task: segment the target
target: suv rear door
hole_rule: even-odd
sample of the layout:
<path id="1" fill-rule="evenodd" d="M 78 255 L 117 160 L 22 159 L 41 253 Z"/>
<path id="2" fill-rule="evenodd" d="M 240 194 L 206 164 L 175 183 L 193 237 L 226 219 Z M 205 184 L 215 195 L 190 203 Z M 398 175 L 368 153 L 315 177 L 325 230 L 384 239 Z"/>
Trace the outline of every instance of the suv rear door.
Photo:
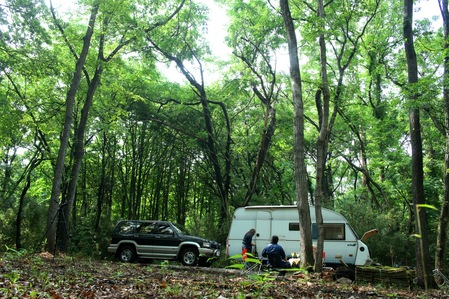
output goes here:
<path id="1" fill-rule="evenodd" d="M 180 245 L 181 241 L 174 229 L 169 222 L 156 222 L 153 233 L 154 233 L 154 237 L 152 241 L 153 249 L 152 255 L 156 258 L 161 256 L 163 257 L 176 258 L 178 251 L 178 246 Z"/>
<path id="2" fill-rule="evenodd" d="M 153 253 L 154 241 L 153 243 L 154 236 L 153 238 L 153 233 L 155 229 L 156 223 L 153 221 L 143 221 L 145 222 L 140 222 L 140 224 L 136 231 L 135 240 L 134 238 L 135 242 L 139 245 L 137 247 L 138 255 L 144 257 L 150 257 Z"/>

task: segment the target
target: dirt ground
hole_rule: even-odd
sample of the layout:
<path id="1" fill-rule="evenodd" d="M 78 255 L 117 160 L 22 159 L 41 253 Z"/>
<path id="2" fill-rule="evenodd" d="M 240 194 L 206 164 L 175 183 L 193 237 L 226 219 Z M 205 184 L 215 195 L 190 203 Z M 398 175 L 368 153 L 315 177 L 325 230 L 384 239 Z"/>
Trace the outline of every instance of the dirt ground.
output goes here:
<path id="1" fill-rule="evenodd" d="M 360 285 L 350 281 L 334 281 L 331 276 L 325 277 L 315 275 L 292 272 L 285 276 L 278 276 L 278 273 L 244 274 L 240 271 L 221 268 L 185 267 L 176 263 L 162 262 L 125 264 L 114 261 L 89 260 L 70 257 L 61 257 L 55 258 L 50 255 L 42 254 L 10 258 L 0 257 L 0 298 L 171 298 L 213 298 L 217 299 L 234 298 L 449 298 L 447 287 L 426 292 L 412 287 L 400 288 L 393 286 L 384 286 Z"/>

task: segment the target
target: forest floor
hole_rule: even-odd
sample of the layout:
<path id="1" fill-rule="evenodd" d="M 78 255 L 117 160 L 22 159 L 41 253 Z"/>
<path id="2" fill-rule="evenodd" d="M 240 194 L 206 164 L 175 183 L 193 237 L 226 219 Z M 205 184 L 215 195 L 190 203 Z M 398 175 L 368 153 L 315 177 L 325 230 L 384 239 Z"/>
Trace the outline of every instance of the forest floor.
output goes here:
<path id="1" fill-rule="evenodd" d="M 343 283 L 314 275 L 293 273 L 285 276 L 279 276 L 271 274 L 255 275 L 242 274 L 240 270 L 233 270 L 221 268 L 185 267 L 175 263 L 162 262 L 126 264 L 108 260 L 79 259 L 74 257 L 55 257 L 45 253 L 33 255 L 25 255 L 12 257 L 5 255 L 0 257 L 0 298 L 166 298 L 211 298 L 215 299 L 236 298 L 389 298 L 449 298 L 449 290 L 445 288 L 426 292 L 416 289 L 391 286 L 381 286 L 361 285 L 349 282 Z"/>

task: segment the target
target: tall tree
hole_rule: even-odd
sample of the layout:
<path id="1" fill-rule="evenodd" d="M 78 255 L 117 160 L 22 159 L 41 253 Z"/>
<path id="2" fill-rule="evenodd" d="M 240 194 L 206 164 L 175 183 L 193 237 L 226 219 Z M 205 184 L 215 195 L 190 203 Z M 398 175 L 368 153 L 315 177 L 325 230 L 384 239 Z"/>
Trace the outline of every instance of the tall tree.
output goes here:
<path id="1" fill-rule="evenodd" d="M 290 75 L 293 95 L 294 117 L 294 163 L 295 175 L 296 195 L 300 225 L 300 237 L 301 249 L 300 253 L 301 261 L 301 266 L 306 267 L 314 264 L 311 229 L 311 220 L 308 197 L 307 176 L 304 146 L 305 148 L 304 131 L 304 105 L 302 95 L 302 85 L 299 61 L 298 52 L 298 45 L 293 20 L 290 9 L 288 0 L 280 0 L 280 6 L 287 37 L 290 63 Z"/>
<path id="2" fill-rule="evenodd" d="M 443 77 L 443 97 L 445 113 L 445 139 L 446 141 L 444 167 L 444 195 L 439 219 L 437 240 L 435 258 L 435 269 L 442 271 L 446 271 L 446 265 L 447 247 L 446 249 L 449 218 L 449 17 L 448 0 L 439 0 L 440 9 L 443 20 L 443 24 L 444 40 L 443 45 L 444 61 L 443 70 L 444 68 Z"/>
<path id="3" fill-rule="evenodd" d="M 278 17 L 265 1 L 253 1 L 245 3 L 239 0 L 234 2 L 230 10 L 231 14 L 231 23 L 229 31 L 229 37 L 230 43 L 233 49 L 233 53 L 244 65 L 249 72 L 248 76 L 242 75 L 241 79 L 242 83 L 241 89 L 251 89 L 256 98 L 260 100 L 260 105 L 263 109 L 264 114 L 263 119 L 262 133 L 257 154 L 247 155 L 250 157 L 247 162 L 252 168 L 248 181 L 246 193 L 243 200 L 242 206 L 247 206 L 251 201 L 258 187 L 260 173 L 262 172 L 276 128 L 276 113 L 275 104 L 278 100 L 280 88 L 276 67 L 275 51 L 279 49 L 281 24 Z"/>
<path id="4" fill-rule="evenodd" d="M 173 35 L 179 35 L 180 43 L 174 43 L 168 44 L 164 38 L 147 36 L 148 41 L 155 50 L 171 62 L 174 62 L 179 70 L 184 76 L 192 87 L 201 107 L 204 121 L 204 128 L 206 136 L 201 144 L 204 146 L 204 154 L 211 166 L 211 171 L 215 192 L 220 200 L 220 207 L 219 222 L 225 224 L 230 219 L 229 210 L 230 175 L 231 163 L 231 128 L 228 113 L 224 103 L 210 100 L 206 89 L 202 59 L 208 54 L 209 50 L 206 44 L 201 44 L 202 38 L 199 34 L 204 23 L 204 7 L 191 2 L 189 8 L 184 11 L 184 15 L 172 24 Z M 213 115 L 213 106 L 217 107 L 223 117 L 225 126 L 223 151 L 219 149 L 219 137 L 216 131 Z M 221 225 L 218 239 L 223 240 L 227 233 L 227 225 Z M 198 72 L 190 71 L 187 62 L 197 65 Z"/>
<path id="5" fill-rule="evenodd" d="M 432 274 L 429 247 L 427 214 L 425 208 L 420 208 L 419 206 L 426 203 L 424 188 L 423 160 L 420 116 L 420 111 L 418 102 L 419 98 L 419 84 L 417 60 L 414 44 L 413 23 L 413 0 L 404 0 L 403 30 L 404 44 L 407 64 L 408 82 L 407 91 L 407 96 L 410 103 L 409 118 L 412 166 L 412 199 L 416 209 L 415 218 L 415 228 L 419 235 L 415 242 L 416 266 L 418 281 L 418 285 L 427 289 L 436 287 L 435 279 Z"/>
<path id="6" fill-rule="evenodd" d="M 322 259 L 317 257 L 321 257 L 323 253 L 324 241 L 324 229 L 321 205 L 324 194 L 324 170 L 326 163 L 328 145 L 331 128 L 329 122 L 330 114 L 330 97 L 331 99 L 327 71 L 327 55 L 325 35 L 325 13 L 323 0 L 318 0 L 318 9 L 317 9 L 320 27 L 319 34 L 320 64 L 321 84 L 316 96 L 319 119 L 319 133 L 317 141 L 316 179 L 315 192 L 315 214 L 318 231 L 318 236 L 314 268 L 315 271 L 320 273 L 322 268 Z M 323 102 L 322 105 L 318 104 L 321 100 L 321 93 Z"/>
<path id="7" fill-rule="evenodd" d="M 322 256 L 324 240 L 324 229 L 322 223 L 321 207 L 328 195 L 325 172 L 327 163 L 329 141 L 337 114 L 340 109 L 340 103 L 345 97 L 343 86 L 345 73 L 353 61 L 359 50 L 358 46 L 365 33 L 367 27 L 376 14 L 379 1 L 374 1 L 371 3 L 352 3 L 348 5 L 339 5 L 338 8 L 341 12 L 341 17 L 329 23 L 325 10 L 325 5 L 323 0 L 318 0 L 317 10 L 318 20 L 318 35 L 320 59 L 320 84 L 316 93 L 315 99 L 318 113 L 318 127 L 319 133 L 317 139 L 316 173 L 314 199 L 315 203 L 316 218 L 318 229 L 318 235 L 316 255 L 320 257 Z M 331 92 L 329 84 L 328 71 L 328 67 L 329 63 L 327 55 L 327 48 L 326 44 L 329 40 L 334 53 L 337 72 L 333 101 L 334 108 L 331 114 Z M 322 259 L 320 258 L 315 261 L 315 271 L 321 271 L 322 267 Z M 337 28 L 342 28 L 339 30 L 334 30 Z M 339 14 L 331 14 L 335 16 Z"/>
<path id="8" fill-rule="evenodd" d="M 46 248 L 53 253 L 56 248 L 58 216 L 61 207 L 60 204 L 61 185 L 65 167 L 64 164 L 70 136 L 73 119 L 73 112 L 76 96 L 82 77 L 83 70 L 89 51 L 99 7 L 99 2 L 95 1 L 92 7 L 86 31 L 83 40 L 83 44 L 81 52 L 77 57 L 75 70 L 72 77 L 69 90 L 65 102 L 66 106 L 64 123 L 60 141 L 60 145 L 56 162 L 54 173 L 51 196 L 50 197 L 47 221 L 47 229 L 46 233 L 47 241 Z"/>

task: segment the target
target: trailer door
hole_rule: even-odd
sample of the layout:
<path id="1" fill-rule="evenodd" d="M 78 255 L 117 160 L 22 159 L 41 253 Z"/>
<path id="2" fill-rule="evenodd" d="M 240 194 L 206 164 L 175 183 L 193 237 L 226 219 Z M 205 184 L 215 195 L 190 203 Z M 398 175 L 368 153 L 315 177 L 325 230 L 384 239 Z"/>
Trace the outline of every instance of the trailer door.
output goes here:
<path id="1" fill-rule="evenodd" d="M 255 240 L 256 246 L 256 248 L 259 255 L 260 256 L 263 249 L 270 241 L 271 237 L 272 216 L 270 211 L 259 211 L 257 212 L 256 221 L 256 234 L 254 239 L 253 237 L 253 243 Z"/>
<path id="2" fill-rule="evenodd" d="M 341 260 L 350 265 L 354 265 L 356 259 L 357 251 L 357 240 L 347 234 L 346 227 L 346 223 L 324 223 L 324 242 L 325 262 L 331 264 L 339 264 Z M 318 237 L 317 225 L 314 222 L 312 225 L 312 237 L 315 241 Z"/>

